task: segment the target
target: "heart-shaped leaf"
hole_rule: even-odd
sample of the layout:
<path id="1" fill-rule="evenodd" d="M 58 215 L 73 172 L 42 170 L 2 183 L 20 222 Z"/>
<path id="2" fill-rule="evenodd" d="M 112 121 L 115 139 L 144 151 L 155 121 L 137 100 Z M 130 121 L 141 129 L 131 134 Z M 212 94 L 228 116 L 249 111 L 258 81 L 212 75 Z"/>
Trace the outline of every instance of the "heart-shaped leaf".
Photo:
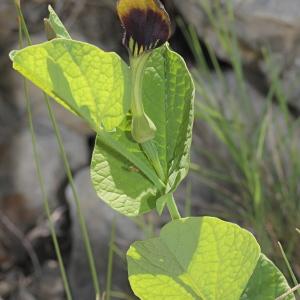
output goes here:
<path id="1" fill-rule="evenodd" d="M 209 217 L 197 218 L 193 217 L 173 221 L 161 229 L 160 237 L 134 243 L 130 248 L 127 254 L 129 275 L 129 281 L 134 292 L 141 300 L 172 299 L 231 300 L 246 299 L 253 300 L 263 300 L 274 299 L 289 289 L 284 277 L 270 261 L 260 254 L 260 248 L 253 235 L 249 232 L 232 223 L 225 222 L 216 218 Z"/>
<path id="2" fill-rule="evenodd" d="M 189 155 L 191 143 L 193 118 L 193 110 L 194 86 L 189 72 L 182 58 L 166 46 L 164 46 L 153 51 L 145 67 L 142 88 L 143 101 L 146 113 L 158 128 L 153 142 L 157 149 L 160 161 L 164 172 L 167 176 L 167 181 L 162 184 L 155 184 L 153 178 L 138 164 L 141 160 L 147 165 L 154 170 L 139 145 L 133 141 L 130 131 L 118 131 L 110 135 L 111 139 L 121 143 L 126 147 L 127 151 L 120 151 L 116 148 L 108 147 L 103 142 L 100 136 L 98 136 L 94 151 L 91 167 L 91 175 L 94 186 L 99 196 L 113 208 L 126 215 L 133 216 L 147 212 L 156 207 L 156 200 L 168 193 L 174 191 L 179 183 L 187 175 L 189 164 Z M 128 158 L 128 153 L 132 154 L 130 162 Z"/>
<path id="3" fill-rule="evenodd" d="M 61 104 L 84 119 L 97 131 L 103 126 L 106 130 L 111 130 L 118 126 L 122 121 L 129 108 L 130 98 L 129 84 L 130 76 L 128 67 L 117 54 L 105 52 L 95 46 L 85 43 L 68 39 L 59 38 L 45 43 L 28 47 L 18 51 L 11 52 L 10 56 L 13 61 L 13 67 L 24 76 Z"/>
<path id="4" fill-rule="evenodd" d="M 155 201 L 163 190 L 163 186 L 160 182 L 155 172 L 139 145 L 130 138 L 130 132 L 118 130 L 116 132 L 107 134 L 99 133 L 96 141 L 91 164 L 91 178 L 98 195 L 109 205 L 114 209 L 128 216 L 134 216 L 148 211 L 155 207 Z"/>
<path id="5" fill-rule="evenodd" d="M 167 192 L 171 192 L 175 190 L 178 185 L 186 175 L 189 169 L 190 149 L 192 138 L 192 130 L 194 115 L 194 86 L 193 81 L 184 61 L 179 55 L 165 46 L 154 51 L 147 63 L 143 80 L 143 101 L 145 110 L 147 114 L 154 123 L 157 129 L 156 135 L 154 141 L 157 148 L 160 161 L 168 176 L 167 187 Z"/>

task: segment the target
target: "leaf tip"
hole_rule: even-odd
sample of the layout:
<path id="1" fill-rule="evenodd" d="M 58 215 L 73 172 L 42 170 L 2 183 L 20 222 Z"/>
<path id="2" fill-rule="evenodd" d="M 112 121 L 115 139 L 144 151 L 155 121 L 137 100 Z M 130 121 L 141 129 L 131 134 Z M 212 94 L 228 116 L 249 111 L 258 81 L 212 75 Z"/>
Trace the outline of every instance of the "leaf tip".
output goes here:
<path id="1" fill-rule="evenodd" d="M 50 14 L 54 12 L 54 10 L 50 4 L 48 6 L 48 10 Z"/>
<path id="2" fill-rule="evenodd" d="M 12 50 L 11 52 L 10 50 L 9 57 L 11 61 L 14 61 L 14 59 L 18 51 L 19 50 Z"/>
<path id="3" fill-rule="evenodd" d="M 141 255 L 140 254 L 134 246 L 134 244 L 132 244 L 129 249 L 127 253 L 127 256 L 135 260 L 137 260 L 141 259 Z"/>
<path id="4" fill-rule="evenodd" d="M 17 7 L 20 8 L 21 7 L 20 0 L 15 0 L 14 2 Z"/>

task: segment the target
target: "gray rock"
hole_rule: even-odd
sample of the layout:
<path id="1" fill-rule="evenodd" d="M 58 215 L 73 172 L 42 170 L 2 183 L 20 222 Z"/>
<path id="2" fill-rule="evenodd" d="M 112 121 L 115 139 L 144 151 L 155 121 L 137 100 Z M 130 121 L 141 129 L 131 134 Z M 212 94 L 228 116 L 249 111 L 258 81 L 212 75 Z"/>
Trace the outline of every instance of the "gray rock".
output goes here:
<path id="1" fill-rule="evenodd" d="M 28 129 L 26 127 L 13 137 L 9 146 L 9 154 L 10 162 L 3 162 L 10 165 L 6 171 L 6 175 L 12 182 L 14 194 L 19 194 L 27 200 L 26 205 L 28 211 L 31 211 L 32 217 L 32 222 L 44 216 L 43 211 L 43 197 L 36 172 L 31 139 L 31 135 Z M 56 138 L 52 128 L 48 120 L 36 118 L 35 123 L 38 151 L 40 159 L 42 172 L 44 178 L 46 190 L 50 201 L 54 207 L 61 200 L 58 194 L 66 176 L 65 171 L 58 147 Z M 60 125 L 62 135 L 65 149 L 68 157 L 71 168 L 75 170 L 82 166 L 87 164 L 88 158 L 88 149 L 86 143 L 86 139 L 82 136 L 75 132 L 70 130 L 64 126 Z"/>
<path id="2" fill-rule="evenodd" d="M 76 174 L 75 182 L 80 200 L 81 207 L 81 211 L 86 221 L 93 250 L 95 257 L 98 274 L 99 274 L 102 291 L 105 286 L 105 281 L 107 268 L 108 250 L 112 225 L 115 219 L 116 225 L 116 243 L 121 250 L 125 253 L 133 241 L 143 239 L 142 233 L 131 220 L 115 212 L 98 198 L 91 184 L 89 167 Z M 93 287 L 89 271 L 77 215 L 70 187 L 68 187 L 66 193 L 71 209 L 71 215 L 74 223 L 72 228 L 73 238 L 73 245 L 68 272 L 75 300 L 84 299 L 94 299 Z M 114 263 L 112 282 L 113 286 L 113 290 L 120 290 L 129 293 L 129 289 L 127 277 L 126 262 L 115 255 L 113 265 Z"/>
<path id="3" fill-rule="evenodd" d="M 96 2 L 92 0 L 86 0 L 85 5 L 78 14 L 79 18 L 75 19 L 73 17 L 72 23 L 77 30 L 79 32 L 91 43 L 98 45 L 100 45 L 104 50 L 127 53 L 125 49 L 122 45 L 122 30 L 120 22 L 116 13 L 116 0 L 102 0 Z"/>
<path id="4" fill-rule="evenodd" d="M 298 0 L 233 0 L 232 4 L 234 16 L 234 22 L 232 27 L 237 38 L 242 60 L 245 64 L 264 72 L 270 81 L 271 76 L 269 70 L 265 65 L 262 53 L 262 48 L 269 49 L 274 61 L 273 66 L 277 68 L 282 79 L 284 91 L 290 101 L 300 109 L 300 104 L 298 100 L 300 92 L 299 86 L 300 70 L 300 13 Z M 226 60 L 229 60 L 228 52 L 220 42 L 215 29 L 211 24 L 204 8 L 206 4 L 214 12 L 214 4 L 219 1 L 195 0 L 174 0 L 174 4 L 187 22 L 195 27 L 200 37 L 213 47 L 219 57 Z M 221 12 L 222 18 L 216 16 L 215 18 L 220 30 L 224 30 L 224 26 L 229 28 L 230 20 L 228 16 L 228 10 L 225 4 L 228 0 L 221 0 Z"/>
<path id="5" fill-rule="evenodd" d="M 11 135 L 15 132 L 18 126 L 17 124 L 18 122 L 18 113 L 16 113 L 17 108 L 16 107 L 13 103 L 6 98 L 2 97 L 1 93 L 0 95 L 0 148 L 3 147 L 8 144 L 9 139 Z"/>
<path id="6" fill-rule="evenodd" d="M 13 192 L 12 173 L 12 168 L 11 163 L 12 159 L 10 149 L 11 138 L 16 132 L 18 127 L 17 122 L 17 115 L 13 111 L 13 105 L 9 106 L 5 101 L 0 99 L 0 198 L 9 194 Z"/>
<path id="7" fill-rule="evenodd" d="M 19 196 L 25 200 L 24 215 L 31 215 L 30 219 L 30 223 L 25 222 L 24 227 L 20 230 L 30 227 L 35 222 L 37 217 L 43 217 L 43 200 L 35 168 L 32 147 L 31 135 L 29 129 L 25 95 L 24 94 L 23 78 L 13 70 L 10 70 L 1 85 L 6 92 L 0 95 L 0 208 L 7 197 L 18 198 Z M 32 114 L 37 136 L 38 151 L 41 158 L 42 169 L 48 195 L 54 207 L 59 199 L 58 193 L 65 180 L 65 172 L 54 132 L 51 125 L 42 92 L 32 85 L 28 83 Z M 88 164 L 88 151 L 87 138 L 92 132 L 88 126 L 78 117 L 69 112 L 61 106 L 50 100 L 55 115 L 60 128 L 68 157 L 70 161 L 71 168 L 76 170 L 84 165 Z M 42 35 L 34 35 L 33 40 L 37 42 L 45 40 Z M 17 205 L 15 209 L 17 213 L 22 208 Z"/>
<path id="8" fill-rule="evenodd" d="M 1 1 L 0 6 L 0 49 L 6 47 L 14 40 L 17 40 L 17 34 L 14 34 L 17 32 L 18 26 L 16 19 L 16 15 L 14 6 L 12 2 L 8 0 L 3 0 L 5 1 Z"/>

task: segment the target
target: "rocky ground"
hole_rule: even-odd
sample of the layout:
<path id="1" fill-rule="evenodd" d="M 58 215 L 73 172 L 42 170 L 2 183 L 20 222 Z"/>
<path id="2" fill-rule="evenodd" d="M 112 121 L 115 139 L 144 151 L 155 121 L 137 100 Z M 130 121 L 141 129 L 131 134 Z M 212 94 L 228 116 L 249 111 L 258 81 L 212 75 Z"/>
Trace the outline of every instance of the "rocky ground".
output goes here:
<path id="1" fill-rule="evenodd" d="M 11 0 L 1 0 L 0 5 L 0 188 L 0 300 L 64 300 L 64 292 L 47 222 L 44 214 L 43 199 L 39 186 L 33 158 L 31 138 L 28 126 L 22 80 L 11 68 L 8 56 L 9 50 L 17 48 L 17 20 L 14 7 Z M 255 81 L 256 86 L 249 84 L 248 88 L 259 105 L 269 79 L 269 73 L 262 59 L 260 50 L 263 46 L 271 48 L 289 99 L 291 112 L 297 117 L 300 113 L 298 76 L 300 71 L 300 13 L 298 0 L 252 0 L 233 0 L 233 11 L 236 18 L 236 34 L 244 64 L 250 70 L 250 74 L 259 74 Z M 54 133 L 50 123 L 41 93 L 35 88 L 30 86 L 33 115 L 42 169 L 51 206 L 53 212 L 52 217 L 57 230 L 75 299 L 93 299 L 93 291 L 72 194 L 67 180 Z M 89 164 L 94 135 L 84 123 L 54 103 L 54 108 L 81 201 L 82 211 L 87 223 L 99 273 L 102 286 L 104 287 L 109 243 L 112 224 L 116 221 L 116 244 L 120 249 L 125 251 L 132 241 L 143 238 L 145 233 L 132 221 L 117 215 L 97 198 L 89 180 Z M 104 49 L 114 51 L 124 56 L 127 54 L 121 44 L 122 32 L 115 11 L 115 1 L 107 0 L 65 0 L 59 1 L 27 0 L 22 2 L 26 19 L 35 42 L 44 40 L 42 21 L 47 15 L 47 3 L 52 4 L 74 37 L 97 45 Z M 173 18 L 179 16 L 196 27 L 199 37 L 211 45 L 221 61 L 227 62 L 228 58 L 216 41 L 216 37 L 213 29 L 205 16 L 205 10 L 201 4 L 205 0 L 166 0 L 165 3 Z M 114 264 L 113 290 L 120 290 L 129 293 L 124 259 L 116 257 Z M 214 203 L 209 190 L 198 182 L 193 185 L 191 197 L 196 200 L 193 208 L 196 212 L 207 206 L 207 202 Z M 185 56 L 190 66 L 193 62 L 182 35 L 173 23 L 174 36 L 171 40 L 172 46 Z M 190 183 L 196 181 L 195 176 L 191 175 L 177 193 L 181 208 Z M 211 142 L 201 136 L 201 124 L 195 124 L 195 146 Z M 223 95 L 216 78 L 215 92 Z M 151 220 L 159 225 L 156 216 L 150 215 Z M 230 69 L 225 75 L 232 81 Z"/>

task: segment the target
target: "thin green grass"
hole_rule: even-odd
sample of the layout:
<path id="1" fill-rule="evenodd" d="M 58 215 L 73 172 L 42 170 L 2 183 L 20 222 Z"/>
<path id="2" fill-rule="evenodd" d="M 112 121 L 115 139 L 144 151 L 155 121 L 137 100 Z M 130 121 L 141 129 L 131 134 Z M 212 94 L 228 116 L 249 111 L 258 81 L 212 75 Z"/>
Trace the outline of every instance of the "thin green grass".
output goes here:
<path id="1" fill-rule="evenodd" d="M 253 97 L 247 84 L 236 34 L 234 29 L 235 19 L 231 0 L 221 7 L 219 2 L 199 1 L 199 5 L 206 14 L 219 45 L 219 49 L 227 58 L 233 70 L 224 72 L 217 57 L 210 44 L 205 41 L 206 51 L 198 40 L 196 30 L 190 25 L 185 25 L 181 20 L 177 21 L 195 57 L 197 65 L 193 72 L 196 88 L 195 118 L 203 127 L 201 132 L 207 132 L 215 143 L 202 149 L 194 148 L 200 160 L 197 164 L 193 163 L 190 170 L 198 174 L 199 180 L 213 191 L 213 195 L 224 208 L 222 213 L 218 207 L 218 216 L 227 215 L 231 221 L 239 222 L 254 229 L 264 252 L 273 258 L 278 265 L 282 266 L 282 258 L 277 256 L 276 244 L 279 239 L 284 242 L 287 257 L 294 265 L 300 258 L 298 248 L 299 239 L 293 229 L 299 227 L 300 213 L 300 197 L 299 180 L 300 176 L 299 139 L 299 121 L 294 120 L 289 113 L 286 95 L 284 94 L 278 71 L 269 51 L 262 49 L 262 56 L 267 67 L 270 80 L 269 89 L 265 96 L 265 101 L 261 101 L 259 109 L 254 106 Z M 210 71 L 204 54 L 205 50 L 214 69 Z M 235 78 L 235 86 L 231 85 L 228 74 Z"/>
<path id="2" fill-rule="evenodd" d="M 111 298 L 112 279 L 113 261 L 114 249 L 115 237 L 115 233 L 116 221 L 114 218 L 112 225 L 111 235 L 110 239 L 109 248 L 108 265 L 107 270 L 106 289 L 106 300 L 110 300 Z"/>
<path id="3" fill-rule="evenodd" d="M 115 298 L 116 299 L 132 300 L 134 300 L 137 298 L 134 298 L 122 292 L 116 291 L 112 291 L 111 294 L 111 296 Z"/>
<path id="4" fill-rule="evenodd" d="M 297 291 L 299 291 L 300 287 L 300 284 L 296 286 L 285 293 L 279 297 L 274 300 L 283 300 L 287 298 L 289 296 Z"/>
<path id="5" fill-rule="evenodd" d="M 99 282 L 97 273 L 96 268 L 95 261 L 89 237 L 88 232 L 87 226 L 83 215 L 81 210 L 81 206 L 80 202 L 73 178 L 71 170 L 66 153 L 64 149 L 62 137 L 58 126 L 57 125 L 55 117 L 49 100 L 49 97 L 45 95 L 45 101 L 48 111 L 52 126 L 55 132 L 61 155 L 67 176 L 72 192 L 76 207 L 77 214 L 82 235 L 89 266 L 94 288 L 96 295 L 96 300 L 100 300 L 100 295 L 101 295 Z"/>
<path id="6" fill-rule="evenodd" d="M 295 286 L 299 285 L 298 284 L 298 282 L 291 266 L 284 250 L 280 242 L 278 242 L 278 243 L 280 250 L 281 253 L 284 260 L 289 273 Z M 299 297 L 300 296 L 300 292 L 298 292 Z"/>
<path id="7" fill-rule="evenodd" d="M 32 143 L 35 165 L 40 187 L 42 192 L 44 208 L 48 221 L 52 239 L 54 246 L 60 269 L 62 279 L 67 300 L 72 300 L 72 296 L 66 272 L 61 252 L 56 234 L 54 225 L 51 218 L 51 214 L 48 197 L 46 192 L 44 179 L 41 170 L 41 165 L 39 156 L 37 148 L 37 144 L 35 131 L 33 123 L 31 105 L 27 81 L 23 78 L 24 86 L 24 91 L 26 103 L 26 107 L 29 125 L 31 135 Z M 30 45 L 31 43 L 30 37 L 26 26 L 20 6 L 19 2 L 15 0 L 16 11 L 17 9 L 19 20 L 19 47 L 22 48 L 23 46 L 23 32 L 25 35 L 27 44 Z"/>
<path id="8" fill-rule="evenodd" d="M 79 222 L 86 252 L 96 297 L 96 300 L 100 300 L 101 292 L 93 254 L 89 238 L 86 224 L 80 208 L 80 201 L 77 193 L 68 159 L 64 148 L 61 134 L 59 129 L 51 106 L 49 97 L 44 93 L 45 106 L 46 105 L 51 123 L 54 130 L 65 169 L 76 205 Z M 44 197 L 44 203 L 47 216 L 49 220 L 51 232 L 60 267 L 66 293 L 68 300 L 72 298 L 69 285 L 67 279 L 66 272 L 63 263 L 55 231 L 50 217 L 51 215 L 47 197 L 45 194 L 45 185 L 41 173 L 40 165 L 37 152 L 35 133 L 34 130 L 27 86 L 25 83 L 25 91 L 27 102 L 27 108 L 32 138 L 34 153 L 39 181 Z M 24 33 L 27 44 L 31 46 L 31 39 L 22 12 L 19 1 L 15 1 L 16 9 L 19 17 L 21 30 L 19 31 Z"/>

